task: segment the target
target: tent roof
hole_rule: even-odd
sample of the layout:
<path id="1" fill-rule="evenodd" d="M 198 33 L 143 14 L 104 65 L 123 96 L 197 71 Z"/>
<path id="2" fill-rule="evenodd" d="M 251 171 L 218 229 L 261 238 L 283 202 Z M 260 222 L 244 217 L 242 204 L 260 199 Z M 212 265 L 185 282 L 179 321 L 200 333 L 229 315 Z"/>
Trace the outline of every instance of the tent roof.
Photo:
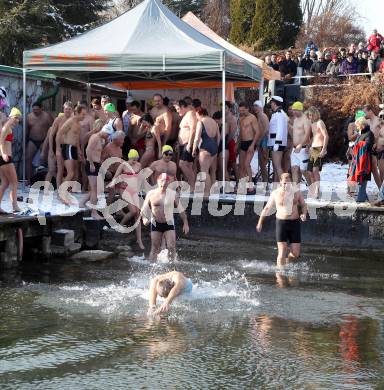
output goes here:
<path id="1" fill-rule="evenodd" d="M 181 20 L 158 0 L 145 0 L 136 7 L 106 24 L 73 38 L 58 44 L 24 52 L 24 68 L 49 71 L 64 77 L 68 77 L 90 82 L 132 81 L 139 80 L 156 80 L 220 79 L 220 72 L 225 68 L 229 80 L 261 80 L 261 69 L 253 63 L 225 49 Z"/>
<path id="2" fill-rule="evenodd" d="M 270 67 L 262 60 L 259 59 L 240 49 L 228 42 L 213 31 L 196 16 L 192 12 L 188 12 L 182 19 L 184 21 L 196 30 L 230 52 L 257 66 L 262 68 L 263 72 L 263 78 L 270 80 L 280 80 L 281 77 L 280 72 L 274 70 Z"/>

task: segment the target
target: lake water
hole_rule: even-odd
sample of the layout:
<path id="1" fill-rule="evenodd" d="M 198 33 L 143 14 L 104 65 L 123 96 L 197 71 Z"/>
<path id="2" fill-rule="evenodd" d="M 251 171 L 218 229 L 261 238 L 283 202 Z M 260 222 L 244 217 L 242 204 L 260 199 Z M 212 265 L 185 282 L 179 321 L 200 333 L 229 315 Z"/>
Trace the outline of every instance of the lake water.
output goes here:
<path id="1" fill-rule="evenodd" d="M 384 263 L 383 259 L 338 258 L 307 250 L 300 262 L 279 273 L 274 266 L 275 249 L 271 247 L 258 247 L 242 241 L 221 242 L 206 238 L 199 241 L 185 240 L 179 241 L 180 262 L 173 266 L 164 260 L 153 266 L 140 257 L 118 258 L 101 263 L 76 263 L 60 260 L 43 265 L 30 262 L 12 274 L 3 275 L 0 287 L 0 389 L 283 389 L 384 389 Z M 149 278 L 172 269 L 181 270 L 194 281 L 193 294 L 176 299 L 169 315 L 160 319 L 151 319 L 146 316 Z"/>

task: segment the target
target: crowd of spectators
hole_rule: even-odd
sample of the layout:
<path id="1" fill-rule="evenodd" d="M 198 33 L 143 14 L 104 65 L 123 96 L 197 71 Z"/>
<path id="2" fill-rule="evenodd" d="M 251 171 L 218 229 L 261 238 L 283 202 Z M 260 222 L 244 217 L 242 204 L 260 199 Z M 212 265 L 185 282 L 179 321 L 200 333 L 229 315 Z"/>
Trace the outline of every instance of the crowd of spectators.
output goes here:
<path id="1" fill-rule="evenodd" d="M 293 78 L 298 75 L 298 68 L 302 69 L 302 76 L 321 75 L 335 77 L 340 77 L 355 74 L 364 74 L 368 73 L 372 75 L 378 72 L 384 73 L 384 37 L 375 29 L 369 37 L 366 43 L 361 42 L 357 45 L 352 42 L 348 48 L 342 47 L 337 49 L 327 48 L 319 49 L 314 42 L 310 41 L 303 52 L 293 57 L 293 51 L 289 48 L 283 56 L 274 53 L 265 57 L 265 62 L 275 70 L 280 71 L 282 79 L 287 82 L 293 81 Z"/>

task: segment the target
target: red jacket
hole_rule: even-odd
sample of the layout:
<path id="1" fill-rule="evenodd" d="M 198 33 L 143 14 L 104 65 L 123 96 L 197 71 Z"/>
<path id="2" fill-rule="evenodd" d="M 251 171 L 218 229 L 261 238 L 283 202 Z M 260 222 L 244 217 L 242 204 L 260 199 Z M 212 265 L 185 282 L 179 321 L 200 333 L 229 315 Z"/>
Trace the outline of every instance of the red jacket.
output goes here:
<path id="1" fill-rule="evenodd" d="M 373 51 L 378 51 L 380 48 L 381 44 L 384 39 L 384 38 L 381 34 L 377 33 L 378 34 L 372 34 L 368 39 L 368 45 L 367 49 L 370 51 L 375 50 Z"/>

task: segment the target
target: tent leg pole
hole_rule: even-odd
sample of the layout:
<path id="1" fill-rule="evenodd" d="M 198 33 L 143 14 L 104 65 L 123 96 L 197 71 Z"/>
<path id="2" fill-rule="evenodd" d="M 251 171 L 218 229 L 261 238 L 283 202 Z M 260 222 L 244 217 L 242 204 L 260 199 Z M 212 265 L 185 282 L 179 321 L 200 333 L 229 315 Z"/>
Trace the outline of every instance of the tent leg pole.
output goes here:
<path id="1" fill-rule="evenodd" d="M 22 189 L 23 193 L 24 193 L 26 185 L 26 129 L 27 107 L 27 89 L 26 91 L 27 86 L 26 83 L 27 69 L 23 68 L 23 124 L 22 145 L 23 156 L 22 161 Z"/>
<path id="2" fill-rule="evenodd" d="M 226 74 L 225 70 L 223 70 L 222 75 L 222 136 L 221 134 L 222 140 L 222 191 L 224 195 L 225 193 L 226 169 L 225 160 L 226 162 L 225 155 L 226 151 L 225 147 L 226 125 L 226 115 L 225 111 L 226 105 L 225 107 L 226 95 Z"/>
<path id="3" fill-rule="evenodd" d="M 90 105 L 91 95 L 91 85 L 90 83 L 86 83 L 86 98 L 88 105 Z"/>
<path id="4" fill-rule="evenodd" d="M 259 92 L 259 99 L 262 103 L 262 104 L 264 108 L 264 77 L 262 77 L 260 81 Z"/>

